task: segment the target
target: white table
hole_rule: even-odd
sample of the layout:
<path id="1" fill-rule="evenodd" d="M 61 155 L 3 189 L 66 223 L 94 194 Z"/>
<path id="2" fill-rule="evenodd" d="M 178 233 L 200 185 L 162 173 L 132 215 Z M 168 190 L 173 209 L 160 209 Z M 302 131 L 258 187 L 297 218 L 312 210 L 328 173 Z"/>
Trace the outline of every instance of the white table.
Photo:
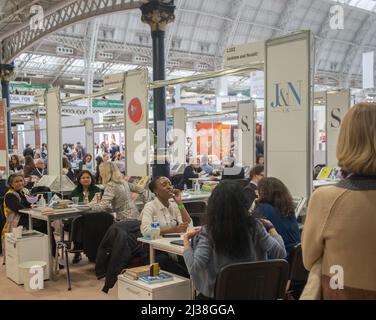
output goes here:
<path id="1" fill-rule="evenodd" d="M 182 199 L 183 203 L 196 202 L 202 201 L 207 202 L 211 194 L 211 192 L 199 191 L 200 192 L 189 191 L 187 192 L 183 192 L 182 195 Z"/>
<path id="2" fill-rule="evenodd" d="M 49 258 L 49 268 L 51 279 L 55 280 L 55 277 L 53 265 L 53 254 L 51 246 L 51 237 L 52 235 L 51 224 L 53 221 L 65 219 L 69 218 L 73 218 L 81 216 L 84 210 L 73 207 L 67 209 L 59 210 L 55 210 L 55 213 L 46 215 L 42 214 L 42 211 L 34 209 L 27 209 L 19 210 L 21 213 L 28 214 L 29 222 L 29 229 L 32 230 L 33 228 L 32 218 L 42 220 L 47 222 L 48 246 Z"/>
<path id="3" fill-rule="evenodd" d="M 184 251 L 184 247 L 182 246 L 172 244 L 169 242 L 176 240 L 183 240 L 183 233 L 180 237 L 175 237 L 161 238 L 153 240 L 146 239 L 143 237 L 136 239 L 140 242 L 144 243 L 149 244 L 150 265 L 151 264 L 155 262 L 155 252 L 156 250 L 163 251 L 169 253 L 178 255 L 183 256 Z M 192 296 L 192 300 L 196 299 L 195 298 L 195 289 L 191 278 L 191 282 Z"/>
<path id="4" fill-rule="evenodd" d="M 183 246 L 175 245 L 170 243 L 171 241 L 178 240 L 182 240 L 183 238 L 181 235 L 180 237 L 168 238 L 163 238 L 163 237 L 159 239 L 151 240 L 141 237 L 137 239 L 140 242 L 149 244 L 150 260 L 150 264 L 154 263 L 155 261 L 155 251 L 157 250 L 183 256 L 184 248 Z"/>

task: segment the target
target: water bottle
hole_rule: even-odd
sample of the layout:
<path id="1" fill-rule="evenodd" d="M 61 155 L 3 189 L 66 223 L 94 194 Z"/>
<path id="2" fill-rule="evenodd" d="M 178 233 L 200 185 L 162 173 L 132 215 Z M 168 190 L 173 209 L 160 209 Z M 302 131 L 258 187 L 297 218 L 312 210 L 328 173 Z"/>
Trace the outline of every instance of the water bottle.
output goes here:
<path id="1" fill-rule="evenodd" d="M 47 203 L 49 204 L 52 197 L 52 192 L 47 192 Z"/>
<path id="2" fill-rule="evenodd" d="M 151 236 L 152 240 L 158 239 L 160 236 L 160 225 L 158 221 L 156 216 L 153 216 L 153 221 L 151 225 Z"/>
<path id="3" fill-rule="evenodd" d="M 43 208 L 46 207 L 46 201 L 44 197 L 42 196 L 44 195 L 42 195 L 38 202 L 38 206 Z"/>

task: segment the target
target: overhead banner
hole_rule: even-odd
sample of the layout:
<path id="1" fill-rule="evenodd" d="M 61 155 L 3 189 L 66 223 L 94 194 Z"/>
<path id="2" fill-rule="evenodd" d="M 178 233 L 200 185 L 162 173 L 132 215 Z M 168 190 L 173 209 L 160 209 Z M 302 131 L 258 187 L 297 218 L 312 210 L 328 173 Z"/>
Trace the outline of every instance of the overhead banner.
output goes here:
<path id="1" fill-rule="evenodd" d="M 240 101 L 238 107 L 238 125 L 239 129 L 238 134 L 238 156 L 239 162 L 244 166 L 253 167 L 254 163 L 255 153 L 255 146 L 254 148 L 255 140 L 255 122 L 254 115 L 255 105 L 253 101 Z"/>
<path id="2" fill-rule="evenodd" d="M 48 174 L 51 175 L 60 177 L 62 173 L 62 144 L 61 137 L 62 133 L 61 124 L 61 118 L 60 95 L 58 89 L 48 89 L 45 94 L 46 116 L 47 142 L 48 166 Z"/>
<path id="3" fill-rule="evenodd" d="M 336 150 L 338 137 L 343 118 L 351 106 L 351 95 L 350 90 L 343 90 L 339 91 L 327 92 L 326 99 L 326 141 L 327 146 L 326 155 L 326 165 L 330 167 L 334 167 L 338 166 L 338 163 L 336 155 Z"/>
<path id="4" fill-rule="evenodd" d="M 147 176 L 149 173 L 149 147 L 148 122 L 148 91 L 147 87 L 148 83 L 148 76 L 147 69 L 140 70 L 132 70 L 126 73 L 124 78 L 123 95 L 125 97 L 124 102 L 125 134 L 126 170 L 126 174 L 130 176 Z"/>
<path id="5" fill-rule="evenodd" d="M 285 183 L 293 196 L 309 197 L 312 189 L 312 134 L 311 130 L 312 108 L 312 94 L 311 51 L 313 47 L 311 33 L 308 31 L 270 40 L 266 42 L 266 80 L 265 84 L 266 92 L 265 108 L 266 112 L 266 175 L 278 178 Z"/>
<path id="6" fill-rule="evenodd" d="M 186 108 L 176 108 L 172 109 L 173 123 L 173 149 L 172 147 L 173 153 L 173 162 L 175 163 L 184 164 L 186 160 L 185 156 L 186 142 L 186 121 L 187 123 L 186 114 Z"/>
<path id="7" fill-rule="evenodd" d="M 2 99 L 1 101 L 0 99 L 0 179 L 5 179 L 8 177 L 9 173 L 8 153 L 7 138 L 7 129 L 6 112 L 6 108 L 5 104 Z"/>
<path id="8" fill-rule="evenodd" d="M 236 46 L 228 47 L 225 49 L 224 58 L 224 68 L 228 67 L 245 65 L 247 64 L 265 62 L 265 42 L 261 41 L 259 42 L 249 43 Z"/>

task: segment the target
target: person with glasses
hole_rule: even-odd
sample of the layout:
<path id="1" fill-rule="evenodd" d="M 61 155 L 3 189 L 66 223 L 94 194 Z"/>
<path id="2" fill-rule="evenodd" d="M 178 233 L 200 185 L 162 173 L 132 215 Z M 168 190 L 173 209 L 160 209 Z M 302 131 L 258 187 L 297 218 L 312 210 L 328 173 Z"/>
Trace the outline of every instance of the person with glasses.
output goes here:
<path id="1" fill-rule="evenodd" d="M 261 179 L 264 178 L 264 166 L 262 165 L 257 165 L 251 169 L 249 176 L 250 182 L 243 190 L 243 192 L 247 199 L 248 200 L 250 201 L 251 207 L 258 196 L 258 184 Z"/>

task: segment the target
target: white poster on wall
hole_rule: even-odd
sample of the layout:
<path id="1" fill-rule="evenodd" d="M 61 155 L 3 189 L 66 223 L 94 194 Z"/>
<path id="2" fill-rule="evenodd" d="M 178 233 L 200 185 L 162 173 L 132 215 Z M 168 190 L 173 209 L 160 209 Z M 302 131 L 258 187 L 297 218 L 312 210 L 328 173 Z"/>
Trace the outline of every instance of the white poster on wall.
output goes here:
<path id="1" fill-rule="evenodd" d="M 91 164 L 87 164 L 85 165 L 89 165 L 89 167 L 94 168 L 95 149 L 94 148 L 94 122 L 93 118 L 86 118 L 82 121 L 84 121 L 85 133 L 85 138 L 86 152 L 90 154 L 92 158 Z"/>
<path id="2" fill-rule="evenodd" d="M 123 90 L 124 97 L 125 139 L 126 174 L 129 176 L 147 176 L 149 173 L 149 156 L 148 121 L 148 91 L 147 87 L 148 81 L 148 76 L 147 69 L 140 70 L 136 70 L 128 71 L 125 75 Z"/>
<path id="3" fill-rule="evenodd" d="M 46 115 L 47 141 L 48 165 L 48 174 L 51 175 L 60 177 L 62 172 L 62 160 L 61 123 L 61 113 L 59 93 L 59 89 L 48 89 L 45 94 Z"/>
<path id="4" fill-rule="evenodd" d="M 266 114 L 266 175 L 279 178 L 288 188 L 293 196 L 310 197 L 312 181 L 312 160 L 311 153 L 312 147 L 311 119 L 312 115 L 311 92 L 312 85 L 311 74 L 311 33 L 307 31 L 288 36 L 267 41 L 266 46 L 266 100 L 265 104 Z"/>
<path id="5" fill-rule="evenodd" d="M 238 104 L 238 125 L 239 129 L 238 134 L 238 158 L 240 163 L 245 166 L 253 167 L 254 163 L 255 151 L 255 124 L 254 115 L 255 105 L 253 101 L 240 101 Z"/>
<path id="6" fill-rule="evenodd" d="M 186 159 L 185 160 L 186 137 L 186 121 L 187 123 L 186 114 L 186 108 L 176 108 L 172 110 L 173 120 L 173 137 L 174 141 L 172 151 L 173 149 L 173 162 L 175 163 L 184 164 Z"/>
<path id="7" fill-rule="evenodd" d="M 342 90 L 340 91 L 327 92 L 326 103 L 326 142 L 327 146 L 326 157 L 326 162 L 327 166 L 333 167 L 337 167 L 337 161 L 336 152 L 337 142 L 341 124 L 344 116 L 349 109 L 351 105 L 351 97 L 350 90 Z"/>

